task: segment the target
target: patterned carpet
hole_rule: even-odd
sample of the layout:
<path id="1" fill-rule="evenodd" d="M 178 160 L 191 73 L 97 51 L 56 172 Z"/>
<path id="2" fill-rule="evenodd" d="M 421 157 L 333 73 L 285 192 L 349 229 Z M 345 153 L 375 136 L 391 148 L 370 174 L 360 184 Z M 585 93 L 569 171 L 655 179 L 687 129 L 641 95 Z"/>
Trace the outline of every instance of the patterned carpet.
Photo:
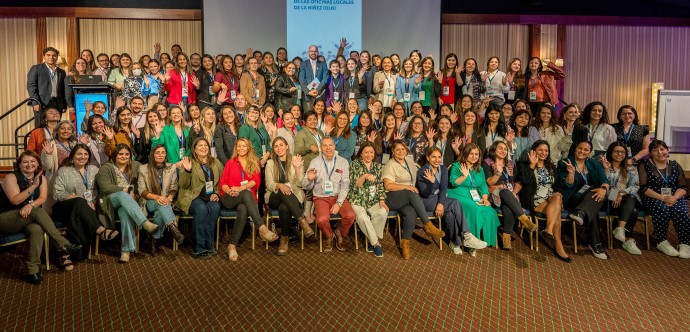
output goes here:
<path id="1" fill-rule="evenodd" d="M 207 261 L 191 258 L 188 243 L 174 253 L 166 243 L 159 258 L 139 253 L 127 265 L 118 264 L 115 246 L 106 247 L 100 256 L 77 264 L 74 271 L 66 272 L 55 269 L 44 273 L 44 285 L 34 286 L 24 281 L 24 244 L 0 253 L 0 320 L 3 331 L 83 331 L 106 330 L 114 331 L 173 330 L 277 331 L 368 330 L 393 331 L 570 331 L 574 330 L 599 331 L 648 330 L 690 331 L 689 281 L 690 261 L 667 257 L 655 249 L 637 257 L 626 253 L 617 242 L 609 261 L 596 260 L 583 246 L 571 264 L 561 263 L 543 245 L 539 253 L 529 250 L 529 244 L 516 241 L 511 252 L 488 248 L 471 257 L 468 253 L 456 256 L 446 247 L 441 251 L 419 231 L 412 243 L 413 257 L 408 261 L 402 261 L 392 236 L 388 233 L 383 243 L 385 257 L 379 259 L 361 249 L 355 253 L 353 243 L 347 252 L 318 253 L 318 243 L 307 245 L 304 250 L 293 244 L 287 257 L 276 257 L 277 243 L 267 250 L 258 243 L 254 252 L 248 238 L 243 241 L 238 262 L 229 262 L 222 244 L 219 255 Z M 638 243 L 643 243 L 643 235 L 638 233 Z"/>

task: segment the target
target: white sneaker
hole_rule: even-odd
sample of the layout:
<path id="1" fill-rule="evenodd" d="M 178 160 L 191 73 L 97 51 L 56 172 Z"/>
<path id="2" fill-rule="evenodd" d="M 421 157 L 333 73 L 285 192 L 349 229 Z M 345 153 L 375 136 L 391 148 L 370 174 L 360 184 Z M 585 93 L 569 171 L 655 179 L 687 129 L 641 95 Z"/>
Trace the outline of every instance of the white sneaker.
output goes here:
<path id="1" fill-rule="evenodd" d="M 690 257 L 690 246 L 685 244 L 680 244 L 679 247 L 679 256 L 680 258 L 689 259 Z"/>
<path id="2" fill-rule="evenodd" d="M 487 247 L 487 243 L 486 242 L 479 239 L 469 232 L 466 232 L 463 237 L 464 237 L 463 243 L 465 247 L 477 249 L 483 249 Z"/>
<path id="3" fill-rule="evenodd" d="M 448 244 L 449 248 L 453 251 L 454 254 L 458 255 L 462 255 L 462 247 L 460 246 L 455 245 L 453 242 L 449 242 Z"/>
<path id="4" fill-rule="evenodd" d="M 626 231 L 624 227 L 617 227 L 613 230 L 613 234 L 614 238 L 620 241 L 625 243 L 626 242 L 625 231 Z"/>
<path id="5" fill-rule="evenodd" d="M 667 240 L 663 240 L 665 241 L 660 242 L 657 246 L 658 249 L 667 255 L 673 257 L 679 256 L 679 252 L 674 248 L 673 248 Z"/>
<path id="6" fill-rule="evenodd" d="M 630 239 L 626 241 L 624 241 L 622 246 L 625 250 L 632 254 L 637 255 L 641 255 L 642 253 L 640 249 L 636 246 L 636 242 L 634 239 Z"/>

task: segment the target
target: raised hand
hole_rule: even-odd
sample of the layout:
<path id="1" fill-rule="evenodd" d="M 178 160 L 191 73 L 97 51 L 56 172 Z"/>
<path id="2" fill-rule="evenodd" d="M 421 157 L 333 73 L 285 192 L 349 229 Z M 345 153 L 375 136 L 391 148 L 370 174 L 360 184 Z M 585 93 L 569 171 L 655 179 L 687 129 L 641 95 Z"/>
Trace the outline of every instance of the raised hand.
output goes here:
<path id="1" fill-rule="evenodd" d="M 161 49 L 160 43 L 158 42 L 157 41 L 154 45 L 153 44 L 154 48 L 155 53 L 160 53 Z"/>
<path id="2" fill-rule="evenodd" d="M 576 169 L 574 165 L 573 165 L 569 159 L 567 159 L 566 164 L 566 168 L 569 174 L 573 175 L 575 173 Z"/>
<path id="3" fill-rule="evenodd" d="M 226 86 L 225 88 L 221 88 L 220 92 L 218 93 L 217 98 L 216 100 L 217 104 L 221 104 L 228 100 L 227 97 L 228 91 Z"/>
<path id="4" fill-rule="evenodd" d="M 313 181 L 316 177 L 316 169 L 314 168 L 310 168 L 307 172 L 307 178 L 309 181 Z"/>
<path id="5" fill-rule="evenodd" d="M 39 173 L 35 175 L 35 176 L 32 180 L 31 184 L 29 187 L 30 191 L 33 191 L 40 186 L 41 181 L 40 181 L 43 174 L 43 171 L 40 171 Z"/>
<path id="6" fill-rule="evenodd" d="M 430 145 L 431 144 L 433 143 L 433 139 L 436 133 L 436 130 L 433 128 L 428 128 L 425 134 Z"/>
<path id="7" fill-rule="evenodd" d="M 364 73 L 366 72 L 365 68 L 363 67 L 359 70 L 358 74 L 358 78 L 360 82 L 363 80 Z"/>
<path id="8" fill-rule="evenodd" d="M 44 141 L 43 146 L 43 151 L 45 151 L 48 155 L 52 154 L 54 150 L 54 146 L 53 142 L 48 141 Z"/>
<path id="9" fill-rule="evenodd" d="M 481 73 L 480 71 L 481 79 L 482 81 L 486 81 L 488 77 L 488 72 L 484 71 L 482 71 Z"/>
<path id="10" fill-rule="evenodd" d="M 423 79 L 421 74 L 417 74 L 415 77 L 415 85 L 417 85 L 421 83 L 422 79 Z"/>
<path id="11" fill-rule="evenodd" d="M 130 124 L 130 127 L 132 132 L 135 136 L 136 138 L 140 138 L 140 132 L 139 128 L 137 128 L 134 124 Z"/>
<path id="12" fill-rule="evenodd" d="M 538 162 L 538 157 L 536 151 L 532 150 L 531 149 L 528 153 L 528 158 L 530 163 L 530 167 L 535 168 Z"/>
<path id="13" fill-rule="evenodd" d="M 508 174 L 510 177 L 514 176 L 514 167 L 512 163 L 510 163 L 505 167 L 507 170 Z"/>
<path id="14" fill-rule="evenodd" d="M 157 138 L 159 137 L 163 129 L 163 124 L 161 122 L 157 122 L 154 126 L 155 136 Z"/>
<path id="15" fill-rule="evenodd" d="M 436 76 L 437 80 L 440 82 L 442 82 L 444 77 L 444 75 L 442 71 L 439 71 Z"/>
<path id="16" fill-rule="evenodd" d="M 437 120 L 436 119 L 437 115 L 435 110 L 433 109 L 429 109 L 429 117 L 431 121 Z"/>
<path id="17" fill-rule="evenodd" d="M 87 114 L 92 110 L 92 103 L 89 99 L 85 99 L 83 104 Z"/>
<path id="18" fill-rule="evenodd" d="M 192 165 L 192 164 L 191 160 L 187 157 L 183 157 L 181 161 L 182 165 L 186 171 L 191 171 Z"/>
<path id="19" fill-rule="evenodd" d="M 170 79 L 171 78 L 169 70 L 168 72 L 167 70 L 163 77 L 162 83 L 168 82 Z"/>
<path id="20" fill-rule="evenodd" d="M 611 167 L 611 163 L 607 160 L 605 156 L 601 155 L 599 158 L 599 160 L 601 164 L 604 169 L 605 170 L 609 170 Z"/>
<path id="21" fill-rule="evenodd" d="M 507 141 L 512 143 L 514 141 L 515 137 L 515 131 L 510 127 L 508 127 L 506 134 L 506 139 Z"/>
<path id="22" fill-rule="evenodd" d="M 450 116 L 451 123 L 456 123 L 458 120 L 458 114 L 456 112 L 452 112 Z"/>
<path id="23" fill-rule="evenodd" d="M 83 144 L 88 145 L 89 143 L 89 136 L 87 135 L 79 135 L 79 141 Z"/>
<path id="24" fill-rule="evenodd" d="M 116 99 L 115 105 L 115 109 L 119 108 L 120 107 L 125 106 L 125 102 L 123 96 L 118 96 Z"/>
<path id="25" fill-rule="evenodd" d="M 340 41 L 340 48 L 344 48 L 347 44 L 347 41 L 345 37 L 343 37 Z"/>
<path id="26" fill-rule="evenodd" d="M 462 144 L 462 141 L 460 137 L 458 136 L 456 136 L 453 140 L 451 144 L 451 146 L 456 153 L 457 154 L 459 154 L 459 151 Z"/>
<path id="27" fill-rule="evenodd" d="M 403 135 L 399 132 L 395 132 L 397 133 L 394 136 L 394 140 L 399 140 L 403 139 Z"/>
<path id="28" fill-rule="evenodd" d="M 105 135 L 108 140 L 112 140 L 114 138 L 114 134 L 113 129 L 112 129 L 106 125 L 103 130 L 103 134 L 105 134 Z"/>
<path id="29" fill-rule="evenodd" d="M 339 113 L 342 109 L 342 103 L 340 102 L 332 101 L 331 104 L 332 109 L 335 114 Z"/>
<path id="30" fill-rule="evenodd" d="M 195 89 L 199 89 L 200 83 L 199 79 L 194 75 L 193 77 L 192 75 L 192 83 L 195 88 Z"/>
<path id="31" fill-rule="evenodd" d="M 374 143 L 377 136 L 378 135 L 376 131 L 374 130 L 372 130 L 367 136 L 367 140 L 370 142 Z"/>
<path id="32" fill-rule="evenodd" d="M 504 79 L 505 80 L 504 84 L 508 83 L 512 83 L 514 78 L 514 76 L 512 72 L 508 72 L 510 73 L 507 73 Z"/>
<path id="33" fill-rule="evenodd" d="M 297 154 L 292 157 L 292 164 L 295 169 L 298 170 L 302 167 L 303 163 L 303 160 L 301 156 Z"/>
<path id="34" fill-rule="evenodd" d="M 461 171 L 463 175 L 468 176 L 470 175 L 470 170 L 469 166 L 465 163 L 461 163 L 460 166 Z"/>
<path id="35" fill-rule="evenodd" d="M 193 120 L 192 123 L 193 130 L 198 134 L 200 131 L 201 130 L 199 122 L 201 121 Z"/>
<path id="36" fill-rule="evenodd" d="M 435 178 L 431 169 L 426 169 L 424 173 L 424 178 L 430 182 L 433 183 L 435 182 Z"/>
<path id="37" fill-rule="evenodd" d="M 325 131 L 326 135 L 329 135 L 333 129 L 333 125 L 328 123 L 326 123 L 325 126 Z"/>

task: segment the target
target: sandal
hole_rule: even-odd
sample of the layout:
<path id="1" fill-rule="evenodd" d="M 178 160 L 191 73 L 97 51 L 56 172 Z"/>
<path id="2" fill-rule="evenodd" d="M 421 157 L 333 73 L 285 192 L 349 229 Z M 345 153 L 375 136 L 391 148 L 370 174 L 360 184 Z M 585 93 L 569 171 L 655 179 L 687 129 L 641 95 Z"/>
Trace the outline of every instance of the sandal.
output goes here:
<path id="1" fill-rule="evenodd" d="M 74 265 L 72 261 L 70 259 L 69 255 L 67 256 L 61 256 L 59 259 L 59 265 L 63 270 L 67 271 L 71 271 L 74 269 Z"/>
<path id="2" fill-rule="evenodd" d="M 264 241 L 271 242 L 275 241 L 279 239 L 278 235 L 271 231 L 267 229 L 268 230 L 263 233 L 260 232 L 260 236 Z"/>
<path id="3" fill-rule="evenodd" d="M 237 249 L 230 249 L 229 245 L 228 247 L 228 257 L 230 261 L 234 262 L 238 260 L 238 254 L 236 250 Z"/>
<path id="4" fill-rule="evenodd" d="M 107 228 L 102 231 L 103 232 L 96 234 L 100 237 L 99 238 L 105 241 L 111 240 L 115 238 L 119 235 L 119 232 L 117 230 L 111 229 L 107 229 Z"/>

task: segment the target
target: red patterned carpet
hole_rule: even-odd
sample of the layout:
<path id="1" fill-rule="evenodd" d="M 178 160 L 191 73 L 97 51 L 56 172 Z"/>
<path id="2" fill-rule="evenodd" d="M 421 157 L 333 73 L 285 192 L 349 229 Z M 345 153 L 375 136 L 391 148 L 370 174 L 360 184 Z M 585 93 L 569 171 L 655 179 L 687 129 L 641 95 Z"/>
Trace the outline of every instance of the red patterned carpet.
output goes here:
<path id="1" fill-rule="evenodd" d="M 609 261 L 596 260 L 583 246 L 571 264 L 559 262 L 544 246 L 538 254 L 521 242 L 514 243 L 514 251 L 507 252 L 487 247 L 472 258 L 468 253 L 456 257 L 445 247 L 440 253 L 436 244 L 412 241 L 413 259 L 402 261 L 391 234 L 383 241 L 385 258 L 377 258 L 361 249 L 354 252 L 354 245 L 346 252 L 318 253 L 318 242 L 300 250 L 298 245 L 291 246 L 287 257 L 275 256 L 277 244 L 268 250 L 258 245 L 254 252 L 248 238 L 243 241 L 238 262 L 230 263 L 222 245 L 219 255 L 207 261 L 191 258 L 188 244 L 175 253 L 166 246 L 161 256 L 135 255 L 128 265 L 118 264 L 114 246 L 105 249 L 99 257 L 79 263 L 71 273 L 58 270 L 44 271 L 44 285 L 34 286 L 24 282 L 23 245 L 0 253 L 0 317 L 3 331 L 100 331 L 241 330 L 268 331 L 376 330 L 385 331 L 556 331 L 589 330 L 604 331 L 646 330 L 690 331 L 690 281 L 690 261 L 667 257 L 655 249 L 639 257 L 628 254 L 617 243 Z M 638 243 L 643 244 L 643 235 L 639 234 Z"/>

